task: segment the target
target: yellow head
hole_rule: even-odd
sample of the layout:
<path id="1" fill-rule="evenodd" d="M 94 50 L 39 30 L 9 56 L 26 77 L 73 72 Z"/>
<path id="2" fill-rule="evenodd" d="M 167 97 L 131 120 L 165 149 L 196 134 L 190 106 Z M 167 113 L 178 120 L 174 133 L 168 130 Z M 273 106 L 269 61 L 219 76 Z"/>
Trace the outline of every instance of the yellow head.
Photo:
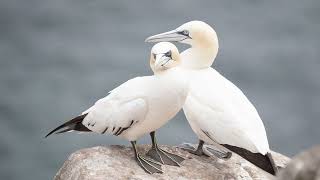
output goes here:
<path id="1" fill-rule="evenodd" d="M 154 73 L 158 73 L 177 66 L 181 63 L 179 51 L 175 45 L 169 42 L 161 42 L 154 45 L 151 50 L 150 59 L 150 66 Z"/>
<path id="2" fill-rule="evenodd" d="M 184 54 L 189 58 L 183 58 L 183 66 L 185 67 L 198 69 L 199 68 L 206 68 L 211 66 L 218 53 L 219 45 L 217 35 L 214 29 L 210 26 L 204 22 L 200 21 L 191 21 L 184 24 L 173 30 L 163 33 L 148 37 L 145 41 L 148 42 L 161 42 L 163 41 L 178 42 L 191 45 L 191 48 L 187 49 Z"/>
<path id="3" fill-rule="evenodd" d="M 164 41 L 177 42 L 188 44 L 192 46 L 193 47 L 213 47 L 218 48 L 218 40 L 217 35 L 214 29 L 210 26 L 204 22 L 200 21 L 190 21 L 180 26 L 174 30 L 148 37 L 145 41 L 148 42 L 160 42 Z"/>

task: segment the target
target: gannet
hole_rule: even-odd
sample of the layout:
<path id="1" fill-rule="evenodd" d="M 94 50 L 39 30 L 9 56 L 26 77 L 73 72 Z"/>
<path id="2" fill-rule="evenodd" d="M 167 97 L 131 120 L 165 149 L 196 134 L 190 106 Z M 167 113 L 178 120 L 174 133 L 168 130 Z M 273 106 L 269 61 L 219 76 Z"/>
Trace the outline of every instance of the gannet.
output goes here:
<path id="1" fill-rule="evenodd" d="M 107 96 L 99 100 L 91 107 L 80 115 L 52 130 L 46 137 L 54 133 L 62 133 L 72 131 L 89 131 L 104 134 L 106 133 L 121 137 L 131 142 L 137 163 L 148 173 L 162 173 L 161 165 L 160 163 L 139 154 L 136 149 L 136 141 L 143 135 L 150 133 L 153 145 L 147 155 L 165 164 L 174 165 L 178 166 L 185 159 L 177 155 L 165 151 L 159 148 L 156 142 L 155 135 L 155 131 L 175 116 L 182 107 L 189 91 L 187 81 L 180 75 L 180 71 L 177 67 L 181 62 L 178 50 L 172 43 L 166 42 L 162 42 L 153 46 L 150 57 L 150 61 L 156 65 L 151 67 L 156 73 L 152 76 L 137 77 L 127 81 L 111 91 Z"/>
<path id="2" fill-rule="evenodd" d="M 182 63 L 182 69 L 184 69 L 186 76 L 190 81 L 190 91 L 183 109 L 186 117 L 192 129 L 199 138 L 199 144 L 197 150 L 193 148 L 187 150 L 198 155 L 203 155 L 203 143 L 214 144 L 219 144 L 236 153 L 262 169 L 274 175 L 277 170 L 270 152 L 266 131 L 263 123 L 258 113 L 255 108 L 239 88 L 220 74 L 214 69 L 210 67 L 213 63 L 218 52 L 219 46 L 217 35 L 214 29 L 207 24 L 201 21 L 190 21 L 171 31 L 148 37 L 145 42 L 155 42 L 166 41 L 179 42 L 192 46 L 181 53 Z M 230 157 L 229 152 L 217 151 L 213 150 L 209 151 L 220 158 L 226 158 Z M 192 146 L 184 146 L 187 148 Z"/>

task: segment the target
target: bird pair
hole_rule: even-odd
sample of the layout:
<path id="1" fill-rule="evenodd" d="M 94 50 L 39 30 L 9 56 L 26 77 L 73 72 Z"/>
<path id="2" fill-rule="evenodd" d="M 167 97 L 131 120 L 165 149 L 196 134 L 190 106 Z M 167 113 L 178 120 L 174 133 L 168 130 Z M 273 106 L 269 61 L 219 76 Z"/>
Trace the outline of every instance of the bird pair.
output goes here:
<path id="1" fill-rule="evenodd" d="M 155 45 L 151 50 L 150 65 L 154 72 L 154 76 L 137 77 L 126 82 L 110 92 L 108 96 L 99 100 L 90 108 L 79 116 L 67 122 L 50 132 L 47 136 L 55 132 L 60 133 L 74 130 L 79 131 L 91 131 L 104 134 L 108 133 L 119 136 L 131 141 L 137 163 L 148 173 L 162 172 L 160 163 L 179 166 L 184 159 L 177 155 L 162 150 L 157 144 L 155 137 L 155 131 L 176 115 L 178 111 L 182 108 L 191 127 L 200 140 L 197 149 L 186 143 L 182 148 L 196 155 L 204 155 L 203 144 L 206 143 L 216 145 L 220 150 L 206 148 L 208 152 L 220 158 L 230 158 L 230 151 L 236 153 L 270 174 L 276 175 L 277 168 L 270 153 L 266 132 L 262 121 L 255 108 L 238 87 L 233 84 L 211 67 L 218 52 L 219 45 L 217 35 L 213 28 L 201 21 L 192 21 L 182 25 L 176 29 L 147 38 L 145 42 L 162 42 Z M 140 155 L 136 150 L 136 140 L 146 133 L 150 133 L 153 146 L 147 154 L 150 158 Z M 184 43 L 192 46 L 180 54 L 177 48 L 172 44 L 166 41 Z"/>

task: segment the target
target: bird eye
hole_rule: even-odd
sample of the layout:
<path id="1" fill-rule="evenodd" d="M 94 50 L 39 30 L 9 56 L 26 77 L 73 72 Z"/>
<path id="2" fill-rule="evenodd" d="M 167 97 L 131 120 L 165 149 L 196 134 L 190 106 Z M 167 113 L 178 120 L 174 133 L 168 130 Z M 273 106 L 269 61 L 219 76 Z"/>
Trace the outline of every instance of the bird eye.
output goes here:
<path id="1" fill-rule="evenodd" d="M 156 54 L 152 53 L 153 58 L 156 59 Z"/>
<path id="2" fill-rule="evenodd" d="M 171 59 L 172 54 L 171 50 L 165 53 L 166 58 L 167 57 L 170 57 Z"/>
<path id="3" fill-rule="evenodd" d="M 187 30 L 183 30 L 181 33 L 186 36 L 189 36 L 189 31 Z"/>

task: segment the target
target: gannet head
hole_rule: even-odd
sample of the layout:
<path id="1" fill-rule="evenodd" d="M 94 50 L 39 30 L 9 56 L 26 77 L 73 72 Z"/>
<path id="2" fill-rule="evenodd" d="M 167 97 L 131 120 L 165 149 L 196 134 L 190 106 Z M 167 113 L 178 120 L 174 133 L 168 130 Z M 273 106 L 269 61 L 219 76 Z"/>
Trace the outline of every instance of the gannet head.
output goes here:
<path id="1" fill-rule="evenodd" d="M 219 46 L 217 35 L 215 31 L 212 27 L 205 23 L 201 21 L 190 21 L 173 30 L 163 33 L 148 37 L 145 41 L 148 42 L 158 42 L 165 41 L 178 42 L 188 44 L 192 46 L 182 53 L 183 61 L 183 66 L 189 68 L 197 69 L 210 67 L 214 61 L 216 57 L 218 52 Z"/>
<path id="2" fill-rule="evenodd" d="M 154 73 L 158 73 L 177 66 L 179 65 L 181 61 L 179 52 L 176 46 L 173 44 L 169 42 L 162 42 L 155 44 L 152 48 L 150 58 L 150 66 Z"/>
<path id="3" fill-rule="evenodd" d="M 160 42 L 164 41 L 177 42 L 188 44 L 192 46 L 193 47 L 202 47 L 202 48 L 206 47 L 210 47 L 218 49 L 218 40 L 217 35 L 214 29 L 210 26 L 204 22 L 200 21 L 191 21 L 184 24 L 173 30 L 163 33 L 151 36 L 146 39 L 145 42 Z"/>

